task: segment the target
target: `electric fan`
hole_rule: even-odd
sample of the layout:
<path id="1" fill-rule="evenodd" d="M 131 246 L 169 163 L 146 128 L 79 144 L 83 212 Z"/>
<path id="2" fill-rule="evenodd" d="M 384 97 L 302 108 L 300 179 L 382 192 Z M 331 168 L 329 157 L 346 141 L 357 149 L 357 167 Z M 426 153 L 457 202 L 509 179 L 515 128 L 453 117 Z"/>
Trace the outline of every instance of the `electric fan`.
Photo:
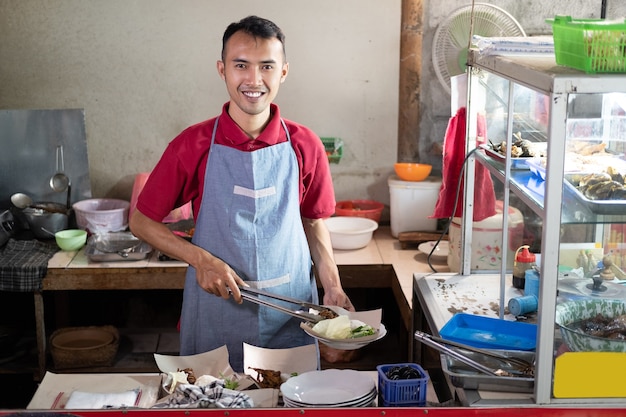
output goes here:
<path id="1" fill-rule="evenodd" d="M 437 28 L 434 35 L 432 51 L 432 59 L 437 77 L 448 93 L 450 93 L 450 77 L 464 73 L 466 69 L 467 56 L 470 36 L 475 35 L 487 37 L 503 37 L 526 36 L 522 27 L 508 12 L 496 6 L 485 3 L 476 3 L 474 4 L 460 7 L 445 19 Z"/>

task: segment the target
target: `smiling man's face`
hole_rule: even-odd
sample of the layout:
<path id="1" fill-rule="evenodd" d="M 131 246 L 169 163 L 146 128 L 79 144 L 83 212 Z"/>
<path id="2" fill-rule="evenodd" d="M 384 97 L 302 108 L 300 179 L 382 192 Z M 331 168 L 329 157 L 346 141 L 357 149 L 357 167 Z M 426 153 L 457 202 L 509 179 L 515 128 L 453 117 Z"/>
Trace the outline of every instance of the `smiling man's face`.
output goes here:
<path id="1" fill-rule="evenodd" d="M 240 117 L 269 116 L 269 106 L 277 95 L 280 85 L 286 78 L 288 71 L 288 65 L 285 61 L 282 43 L 277 38 L 267 39 L 252 36 L 241 31 L 235 33 L 227 42 L 223 61 L 218 61 L 217 65 L 219 74 L 225 82 L 231 101 L 229 109 L 229 113 L 237 123 Z"/>

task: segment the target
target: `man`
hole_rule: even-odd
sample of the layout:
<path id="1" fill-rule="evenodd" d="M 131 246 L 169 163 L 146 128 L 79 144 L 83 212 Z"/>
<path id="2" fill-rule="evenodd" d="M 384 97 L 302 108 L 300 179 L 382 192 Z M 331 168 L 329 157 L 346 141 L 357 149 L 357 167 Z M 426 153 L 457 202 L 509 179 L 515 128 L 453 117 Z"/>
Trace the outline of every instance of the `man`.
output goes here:
<path id="1" fill-rule="evenodd" d="M 284 313 L 243 301 L 238 286 L 249 286 L 298 299 L 318 302 L 317 289 L 312 272 L 311 259 L 315 265 L 324 291 L 323 303 L 355 310 L 341 285 L 324 219 L 334 213 L 335 200 L 329 167 L 323 144 L 315 134 L 304 126 L 282 119 L 278 108 L 273 101 L 289 70 L 285 52 L 283 32 L 273 23 L 254 15 L 228 26 L 223 36 L 221 60 L 217 62 L 218 73 L 225 82 L 230 101 L 224 105 L 220 116 L 189 127 L 171 142 L 145 184 L 130 222 L 132 232 L 155 248 L 190 265 L 186 278 L 181 319 L 181 356 L 199 353 L 227 344 L 234 370 L 243 371 L 242 342 L 269 348 L 286 348 L 315 343 L 299 326 L 299 321 Z M 161 221 L 172 209 L 191 200 L 196 222 L 192 244 L 173 234 Z"/>

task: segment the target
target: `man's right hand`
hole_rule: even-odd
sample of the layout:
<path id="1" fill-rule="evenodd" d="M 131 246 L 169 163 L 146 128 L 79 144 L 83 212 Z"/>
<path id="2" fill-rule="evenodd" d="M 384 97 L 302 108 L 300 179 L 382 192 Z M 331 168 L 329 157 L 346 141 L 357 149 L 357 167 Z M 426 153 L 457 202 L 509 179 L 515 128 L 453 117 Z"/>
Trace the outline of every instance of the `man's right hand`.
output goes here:
<path id="1" fill-rule="evenodd" d="M 243 279 L 227 264 L 207 251 L 176 235 L 164 224 L 153 220 L 142 214 L 139 210 L 135 210 L 132 215 L 129 224 L 131 230 L 134 235 L 154 248 L 171 257 L 182 261 L 194 267 L 196 271 L 196 278 L 199 286 L 209 293 L 227 299 L 232 296 L 237 303 L 242 303 L 241 293 L 238 286 L 245 286 Z"/>

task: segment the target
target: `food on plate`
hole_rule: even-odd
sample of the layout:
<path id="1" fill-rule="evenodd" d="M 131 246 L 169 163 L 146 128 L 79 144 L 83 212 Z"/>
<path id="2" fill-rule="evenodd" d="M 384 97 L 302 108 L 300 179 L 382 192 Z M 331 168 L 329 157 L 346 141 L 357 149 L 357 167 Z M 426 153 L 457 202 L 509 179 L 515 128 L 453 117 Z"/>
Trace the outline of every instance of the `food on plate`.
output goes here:
<path id="1" fill-rule="evenodd" d="M 270 388 L 279 389 L 281 384 L 282 384 L 281 373 L 280 371 L 255 368 L 250 367 L 249 369 L 251 369 L 257 372 L 257 376 L 255 380 L 258 384 L 260 388 Z"/>
<path id="2" fill-rule="evenodd" d="M 611 177 L 612 180 L 622 184 L 626 184 L 626 178 L 615 168 L 611 166 L 607 166 L 607 172 Z"/>
<path id="3" fill-rule="evenodd" d="M 179 372 L 184 372 L 187 376 L 187 382 L 190 384 L 195 384 L 196 380 L 196 377 L 192 368 L 186 368 L 184 369 L 178 369 Z"/>
<path id="4" fill-rule="evenodd" d="M 614 168 L 608 167 L 607 172 L 593 173 L 574 178 L 578 181 L 577 188 L 585 197 L 591 200 L 615 200 L 626 199 L 626 187 L 624 183 L 624 179 Z"/>
<path id="5" fill-rule="evenodd" d="M 375 329 L 371 326 L 358 320 L 352 320 L 346 315 L 340 315 L 331 319 L 322 320 L 313 326 L 312 330 L 320 335 L 329 339 L 348 339 L 361 337 L 375 334 Z"/>
<path id="6" fill-rule="evenodd" d="M 585 141 L 577 140 L 573 140 L 568 143 L 568 148 L 567 150 L 578 154 L 583 156 L 587 156 L 591 155 L 596 154 L 606 153 L 606 143 L 601 142 Z"/>
<path id="7" fill-rule="evenodd" d="M 328 308 L 327 309 L 323 309 L 319 311 L 319 315 L 325 319 L 330 319 L 335 318 L 339 316 L 339 314 Z"/>
<path id="8" fill-rule="evenodd" d="M 532 142 L 521 137 L 521 131 L 513 135 L 513 142 L 511 145 L 511 156 L 515 158 L 526 157 L 537 157 L 544 156 L 541 151 L 537 150 Z M 507 141 L 503 141 L 498 144 L 490 143 L 492 150 L 506 156 L 508 146 Z"/>
<path id="9" fill-rule="evenodd" d="M 179 385 L 185 385 L 208 386 L 218 380 L 222 380 L 225 388 L 235 390 L 239 387 L 239 382 L 236 374 L 228 377 L 220 373 L 219 378 L 211 375 L 203 375 L 196 377 L 196 376 L 192 368 L 186 368 L 182 369 L 178 368 L 176 372 L 169 372 L 166 380 L 164 383 L 164 389 L 170 394 L 174 393 Z"/>
<path id="10" fill-rule="evenodd" d="M 239 387 L 239 383 L 234 375 L 233 376 L 229 378 L 222 374 L 220 374 L 220 378 L 222 379 L 224 383 L 224 387 L 228 389 L 235 390 Z"/>
<path id="11" fill-rule="evenodd" d="M 195 384 L 195 377 L 192 370 L 189 367 L 183 370 L 179 369 L 175 372 L 169 372 L 168 377 L 165 384 L 165 388 L 168 393 L 171 394 L 176 390 L 176 386 L 180 384 L 188 384 L 192 383 L 189 380 L 190 374 Z"/>
<path id="12" fill-rule="evenodd" d="M 622 315 L 612 318 L 606 317 L 601 314 L 599 314 L 594 317 L 580 321 L 569 326 L 571 328 L 592 336 L 613 339 L 626 340 L 626 315 Z"/>

